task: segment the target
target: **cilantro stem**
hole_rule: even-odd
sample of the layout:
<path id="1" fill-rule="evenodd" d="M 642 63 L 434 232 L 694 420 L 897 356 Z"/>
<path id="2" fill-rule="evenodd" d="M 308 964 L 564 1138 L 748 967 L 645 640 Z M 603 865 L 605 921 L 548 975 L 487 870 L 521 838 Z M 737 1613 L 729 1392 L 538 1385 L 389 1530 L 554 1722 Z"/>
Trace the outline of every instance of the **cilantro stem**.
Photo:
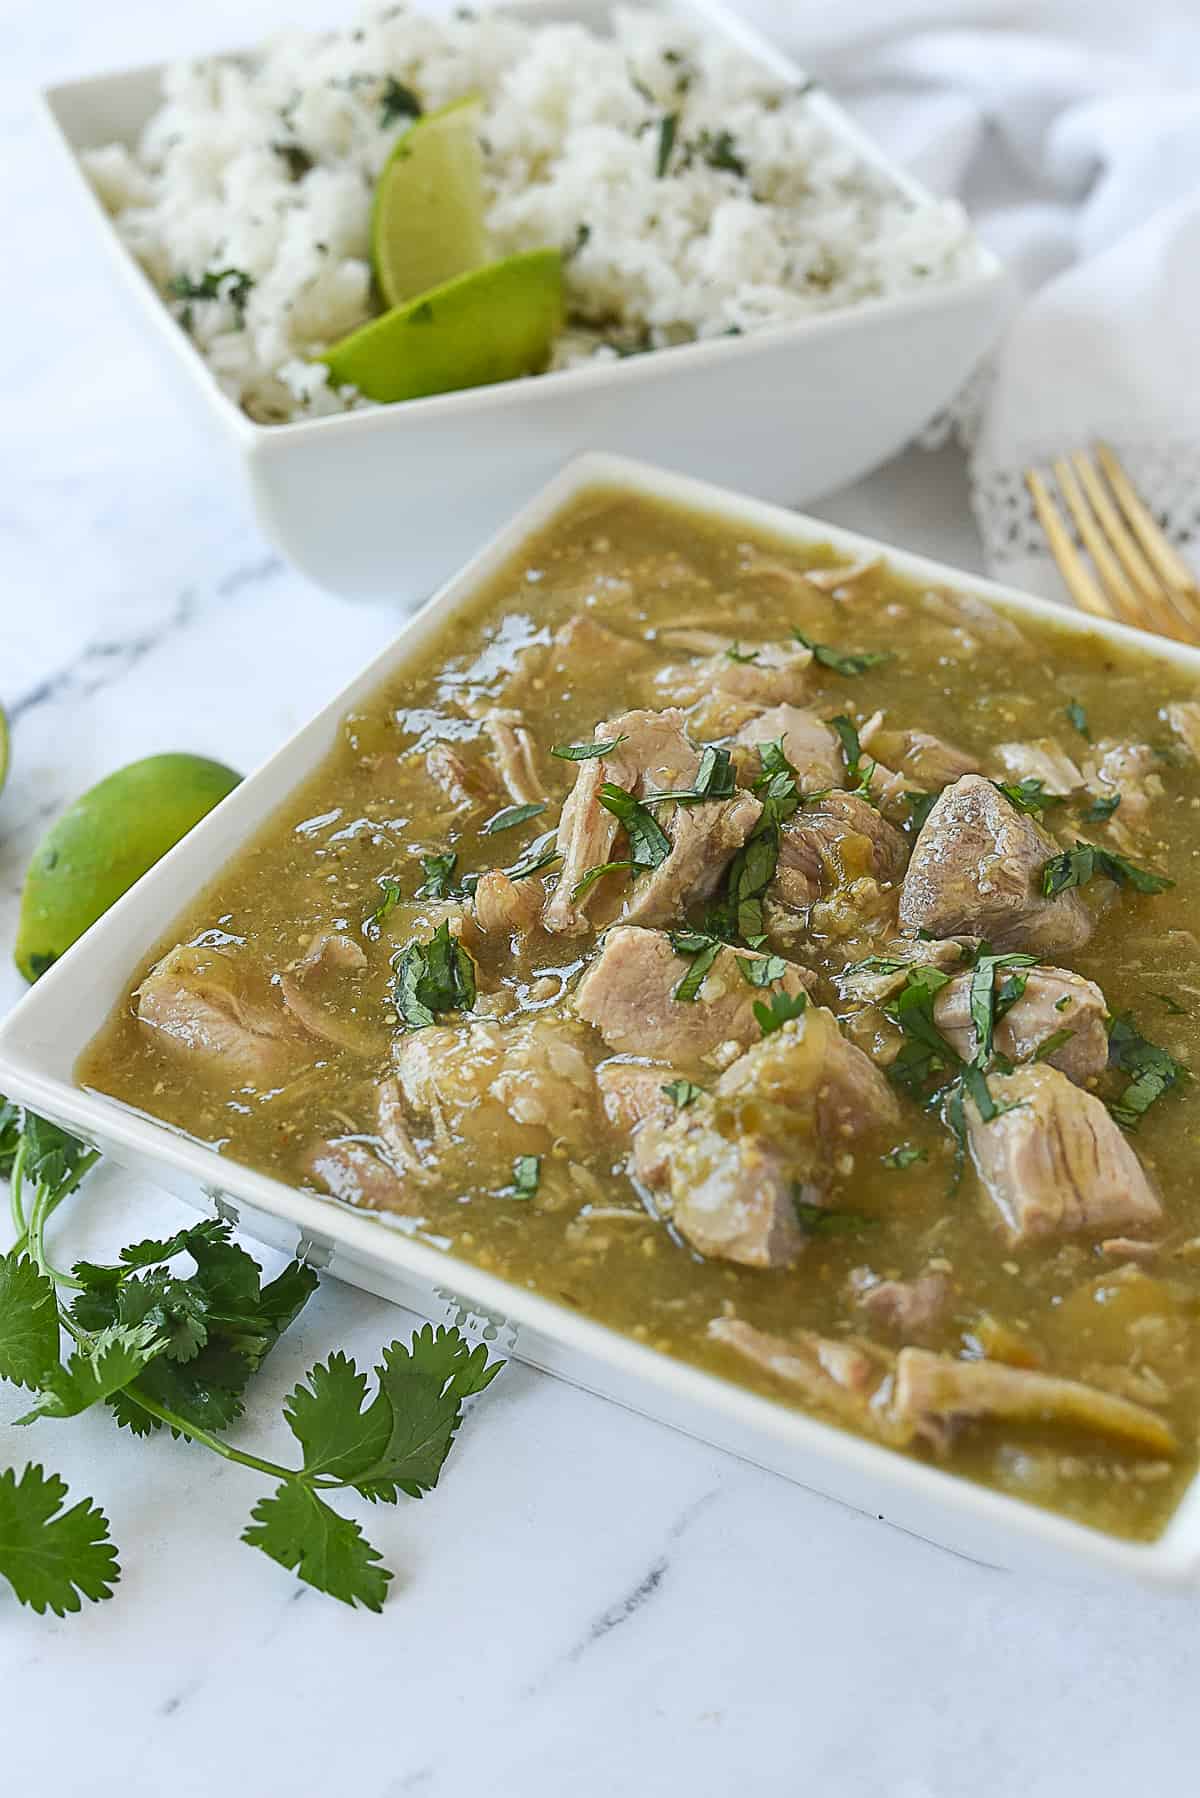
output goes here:
<path id="1" fill-rule="evenodd" d="M 135 1381 L 124 1388 L 125 1395 L 140 1408 L 174 1431 L 205 1446 L 225 1459 L 262 1473 L 273 1479 L 293 1481 L 298 1480 L 305 1484 L 339 1484 L 335 1481 L 309 1481 L 295 1470 L 236 1448 L 203 1428 L 189 1421 L 140 1391 Z"/>
<path id="2" fill-rule="evenodd" d="M 13 1162 L 10 1179 L 10 1206 L 12 1218 L 17 1237 L 11 1251 L 14 1255 L 20 1253 L 26 1244 L 28 1233 L 22 1198 L 23 1171 L 27 1153 L 27 1143 L 23 1134 L 17 1147 Z"/>

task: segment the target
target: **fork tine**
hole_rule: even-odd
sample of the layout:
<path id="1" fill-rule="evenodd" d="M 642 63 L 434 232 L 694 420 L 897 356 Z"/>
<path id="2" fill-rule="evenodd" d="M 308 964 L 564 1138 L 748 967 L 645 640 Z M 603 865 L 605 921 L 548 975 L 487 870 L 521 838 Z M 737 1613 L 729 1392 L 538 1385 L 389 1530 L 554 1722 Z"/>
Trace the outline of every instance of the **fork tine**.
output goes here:
<path id="1" fill-rule="evenodd" d="M 1200 590 L 1191 569 L 1169 542 L 1145 506 L 1116 455 L 1107 444 L 1097 443 L 1096 453 L 1129 523 L 1166 586 L 1165 598 L 1185 626 L 1184 635 L 1193 642 L 1200 638 Z"/>
<path id="2" fill-rule="evenodd" d="M 1196 589 L 1196 578 L 1191 569 L 1170 543 L 1140 498 L 1114 451 L 1104 441 L 1096 444 L 1096 454 L 1125 515 L 1149 559 L 1168 584 L 1193 593 Z"/>
<path id="3" fill-rule="evenodd" d="M 1100 582 L 1118 615 L 1138 624 L 1144 624 L 1142 600 L 1111 549 L 1070 465 L 1065 459 L 1057 459 L 1052 466 L 1059 489 L 1100 578 Z"/>
<path id="4" fill-rule="evenodd" d="M 1128 621 L 1143 629 L 1174 637 L 1181 635 L 1180 625 L 1169 604 L 1161 582 L 1146 561 L 1116 508 L 1097 470 L 1085 452 L 1077 450 L 1070 458 L 1071 469 L 1077 474 L 1104 536 L 1098 545 L 1080 528 L 1086 544 L 1104 578 L 1103 556 L 1111 566 L 1115 558 L 1130 579 L 1121 581 L 1129 603 L 1118 598 L 1118 606 Z M 1093 522 L 1093 535 L 1099 535 Z"/>
<path id="5" fill-rule="evenodd" d="M 1096 616 L 1112 619 L 1116 616 L 1114 609 L 1083 563 L 1039 472 L 1032 468 L 1025 470 L 1025 478 L 1037 515 L 1063 579 L 1076 602 L 1082 609 Z"/>

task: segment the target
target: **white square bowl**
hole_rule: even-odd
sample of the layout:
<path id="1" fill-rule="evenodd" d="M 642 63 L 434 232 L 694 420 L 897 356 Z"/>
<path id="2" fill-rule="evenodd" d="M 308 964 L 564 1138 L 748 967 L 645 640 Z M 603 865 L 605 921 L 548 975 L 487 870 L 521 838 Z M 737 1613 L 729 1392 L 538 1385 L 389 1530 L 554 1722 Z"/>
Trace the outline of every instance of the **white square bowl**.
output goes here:
<path id="1" fill-rule="evenodd" d="M 468 566 L 409 621 L 393 645 L 172 850 L 40 980 L 0 1026 L 0 1089 L 71 1130 L 112 1158 L 190 1201 L 218 1211 L 264 1242 L 307 1257 L 340 1278 L 441 1321 L 471 1321 L 520 1358 L 926 1538 L 993 1563 L 1104 1576 L 1131 1576 L 1159 1586 L 1191 1587 L 1200 1571 L 1200 1480 L 1192 1484 L 1161 1538 L 1149 1545 L 1121 1541 L 865 1441 L 670 1357 L 418 1240 L 388 1220 L 306 1193 L 236 1163 L 133 1110 L 77 1085 L 77 1058 L 122 996 L 134 971 L 176 918 L 323 760 L 338 738 L 341 718 L 421 655 L 530 536 L 585 490 L 610 485 L 701 511 L 740 529 L 764 530 L 798 547 L 829 543 L 849 559 L 883 553 L 897 573 L 923 583 L 963 590 L 1020 615 L 1049 619 L 1084 636 L 1137 647 L 1164 666 L 1200 677 L 1200 651 L 1100 622 L 801 516 L 642 464 L 600 454 L 582 457 L 560 473 Z"/>
<path id="2" fill-rule="evenodd" d="M 922 294 L 874 301 L 777 327 L 531 379 L 283 425 L 257 425 L 221 392 L 202 359 L 123 244 L 82 171 L 80 153 L 115 141 L 132 147 L 161 99 L 162 69 L 151 67 L 49 88 L 43 97 L 50 122 L 116 274 L 138 309 L 142 332 L 164 357 L 184 398 L 242 470 L 265 534 L 311 580 L 346 597 L 394 598 L 401 564 L 408 592 L 429 592 L 570 457 L 592 449 L 643 457 L 783 503 L 799 503 L 849 482 L 899 449 L 953 396 L 1000 328 L 1009 289 L 1001 264 L 981 247 L 970 275 Z M 785 81 L 800 82 L 800 69 L 714 0 L 637 0 L 655 10 L 683 13 L 737 44 Z M 835 133 L 918 204 L 931 198 L 914 180 L 888 163 L 833 101 L 818 92 L 810 103 Z M 526 20 L 578 20 L 603 31 L 613 0 L 526 0 L 501 9 Z"/>

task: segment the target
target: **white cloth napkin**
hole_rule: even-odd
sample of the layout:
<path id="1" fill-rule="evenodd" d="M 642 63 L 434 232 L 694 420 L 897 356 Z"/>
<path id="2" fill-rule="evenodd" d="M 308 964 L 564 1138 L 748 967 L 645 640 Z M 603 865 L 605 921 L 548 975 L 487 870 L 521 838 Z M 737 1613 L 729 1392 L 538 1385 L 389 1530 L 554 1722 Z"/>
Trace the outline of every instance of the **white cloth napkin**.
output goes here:
<path id="1" fill-rule="evenodd" d="M 954 410 L 968 452 L 974 504 L 989 566 L 999 578 L 1062 596 L 1020 476 L 1026 466 L 1104 437 L 1114 444 L 1160 520 L 1196 563 L 1200 558 L 1200 0 L 970 0 L 848 0 L 840 7 L 818 7 L 813 0 L 741 0 L 742 10 L 828 84 L 875 136 L 933 189 L 962 198 L 983 237 L 1016 275 L 1023 299 L 998 350 Z"/>

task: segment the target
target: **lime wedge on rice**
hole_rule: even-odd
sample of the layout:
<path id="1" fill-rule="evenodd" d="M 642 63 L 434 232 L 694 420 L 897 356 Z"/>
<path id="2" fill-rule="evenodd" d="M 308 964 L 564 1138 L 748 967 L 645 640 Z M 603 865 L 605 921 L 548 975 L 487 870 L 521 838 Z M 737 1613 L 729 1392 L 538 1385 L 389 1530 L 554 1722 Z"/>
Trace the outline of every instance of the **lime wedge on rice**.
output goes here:
<path id="1" fill-rule="evenodd" d="M 484 223 L 483 161 L 479 137 L 482 102 L 471 95 L 418 119 L 398 140 L 376 183 L 371 222 L 371 252 L 375 276 L 386 306 L 395 307 L 487 262 L 491 253 Z"/>
<path id="2" fill-rule="evenodd" d="M 457 277 L 366 324 L 321 356 L 336 385 L 351 385 L 370 400 L 387 403 L 504 381 L 541 370 L 564 320 L 562 259 L 558 249 L 543 249 L 507 257 Z"/>

